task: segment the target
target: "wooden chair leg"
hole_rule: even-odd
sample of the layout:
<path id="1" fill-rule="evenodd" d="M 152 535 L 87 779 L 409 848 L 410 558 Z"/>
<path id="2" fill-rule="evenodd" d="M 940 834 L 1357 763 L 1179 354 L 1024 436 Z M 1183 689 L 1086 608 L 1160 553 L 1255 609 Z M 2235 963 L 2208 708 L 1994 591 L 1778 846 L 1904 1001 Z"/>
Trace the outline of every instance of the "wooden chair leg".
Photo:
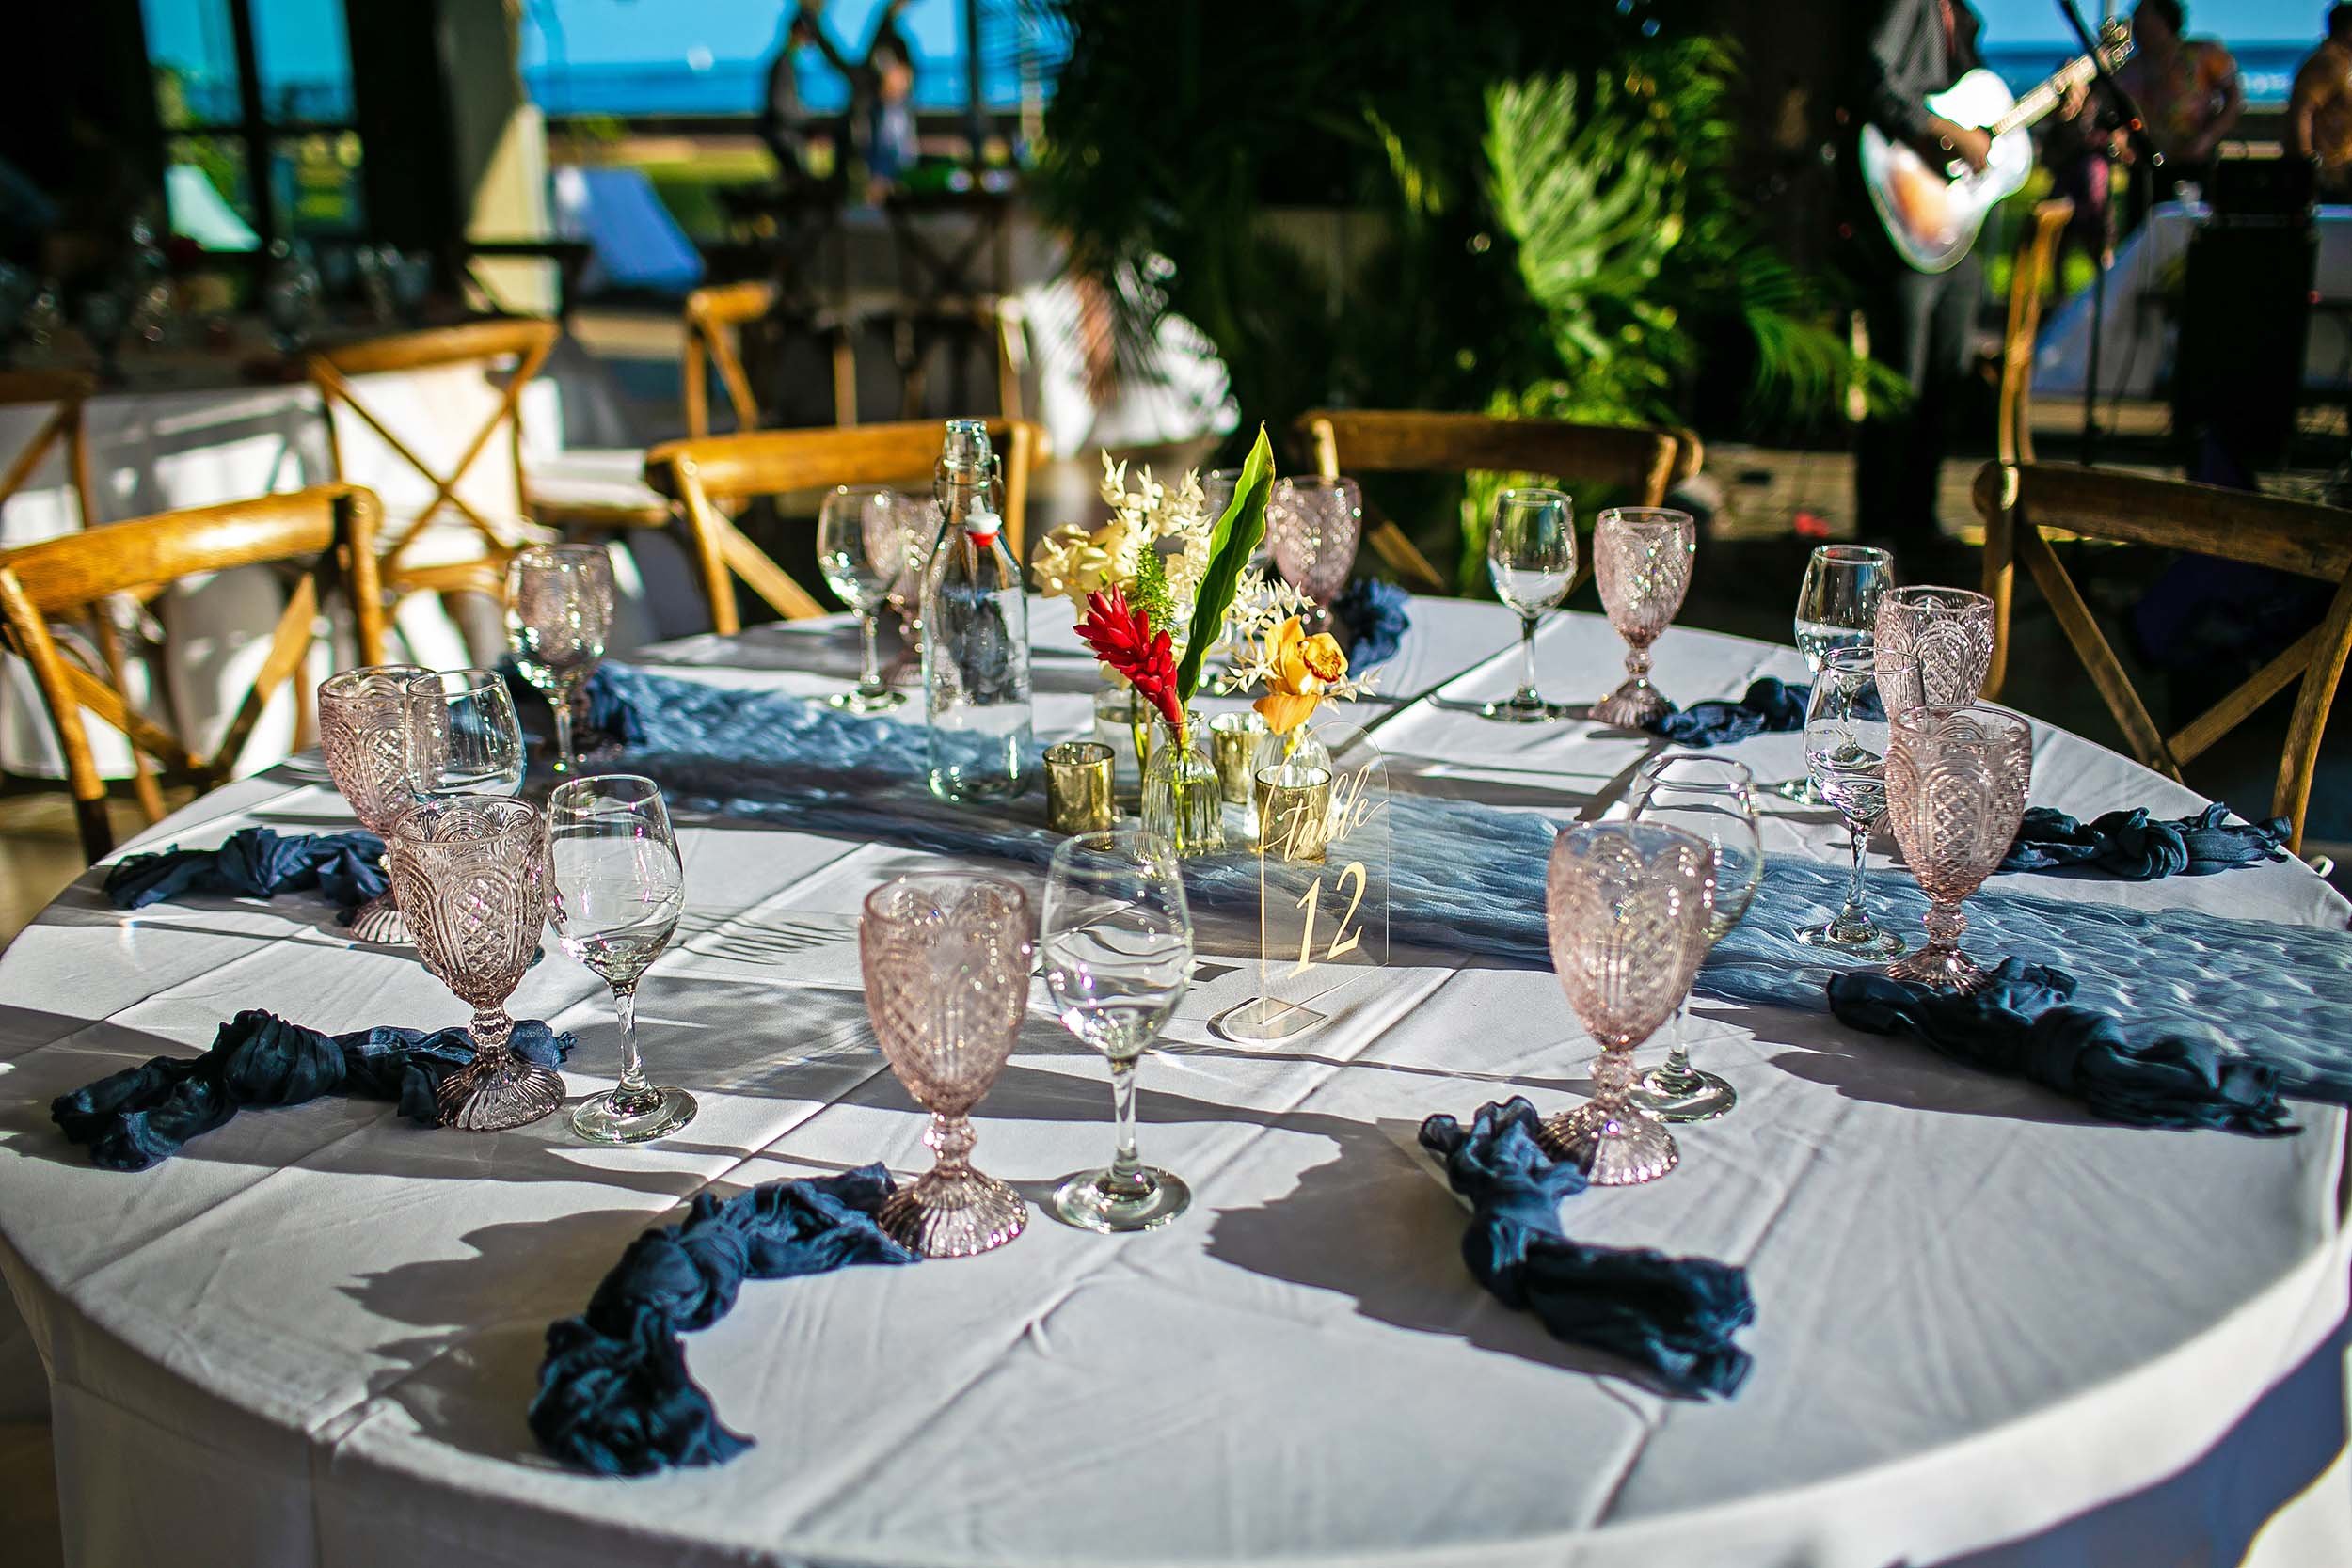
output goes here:
<path id="1" fill-rule="evenodd" d="M 91 611 L 90 627 L 112 685 L 127 705 L 133 700 L 126 677 L 127 665 L 120 639 L 105 605 Z M 148 822 L 158 822 L 167 813 L 161 788 L 146 754 L 135 744 L 131 744 L 134 792 Z"/>

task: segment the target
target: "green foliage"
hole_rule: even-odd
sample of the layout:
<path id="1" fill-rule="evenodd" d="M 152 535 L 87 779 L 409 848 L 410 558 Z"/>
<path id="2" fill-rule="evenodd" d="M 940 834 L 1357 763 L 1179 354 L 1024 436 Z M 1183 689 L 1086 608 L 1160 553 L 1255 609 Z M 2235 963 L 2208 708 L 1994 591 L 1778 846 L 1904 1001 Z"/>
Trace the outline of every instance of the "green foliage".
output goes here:
<path id="1" fill-rule="evenodd" d="M 1264 427 L 1261 424 L 1245 461 L 1232 500 L 1212 530 L 1209 557 L 1195 602 L 1186 648 L 1176 673 L 1179 703 L 1188 706 L 1197 689 L 1207 652 L 1218 641 L 1226 613 L 1232 601 L 1243 572 L 1263 537 L 1263 517 L 1273 478 L 1273 455 Z"/>
<path id="2" fill-rule="evenodd" d="M 1134 583 L 1126 595 L 1131 608 L 1144 614 L 1149 627 L 1154 633 L 1174 633 L 1175 610 L 1172 594 L 1166 572 L 1165 558 L 1154 548 L 1146 548 L 1141 552 Z"/>

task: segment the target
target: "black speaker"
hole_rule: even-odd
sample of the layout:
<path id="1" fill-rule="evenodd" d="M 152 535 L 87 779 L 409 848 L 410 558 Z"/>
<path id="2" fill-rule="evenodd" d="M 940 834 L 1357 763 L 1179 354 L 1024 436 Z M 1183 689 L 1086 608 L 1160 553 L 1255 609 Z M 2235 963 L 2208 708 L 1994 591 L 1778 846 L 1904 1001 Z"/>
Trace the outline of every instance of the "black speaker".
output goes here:
<path id="1" fill-rule="evenodd" d="M 2244 224 L 2212 223 L 2200 228 L 2188 248 L 2172 387 L 2174 431 L 2194 454 L 2210 443 L 2249 470 L 2278 467 L 2283 461 L 2294 429 L 2303 377 L 2317 245 L 2316 230 L 2307 223 L 2275 222 Z"/>

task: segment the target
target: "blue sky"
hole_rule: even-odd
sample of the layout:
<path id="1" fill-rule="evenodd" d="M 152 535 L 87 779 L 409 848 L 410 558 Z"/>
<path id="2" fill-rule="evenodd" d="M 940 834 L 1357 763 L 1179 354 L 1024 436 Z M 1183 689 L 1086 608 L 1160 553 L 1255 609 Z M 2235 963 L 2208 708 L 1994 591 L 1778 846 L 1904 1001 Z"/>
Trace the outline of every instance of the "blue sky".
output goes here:
<path id="1" fill-rule="evenodd" d="M 2324 0 L 2185 0 L 2191 35 L 2215 36 L 2233 41 L 2318 40 L 2327 6 Z M 2057 0 L 1973 0 L 1984 21 L 1986 42 L 2004 44 L 2057 40 L 2073 37 L 2057 8 Z M 2101 13 L 2100 0 L 2077 0 L 2085 19 L 2095 24 Z"/>

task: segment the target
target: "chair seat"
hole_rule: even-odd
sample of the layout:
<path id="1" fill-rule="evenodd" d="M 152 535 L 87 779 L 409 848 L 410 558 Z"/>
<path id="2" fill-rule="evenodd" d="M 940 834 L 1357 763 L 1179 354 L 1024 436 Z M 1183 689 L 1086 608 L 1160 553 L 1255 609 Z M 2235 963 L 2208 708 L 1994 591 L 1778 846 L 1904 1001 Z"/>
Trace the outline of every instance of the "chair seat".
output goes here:
<path id="1" fill-rule="evenodd" d="M 637 513 L 666 519 L 669 502 L 644 482 L 644 451 L 637 449 L 566 449 L 557 453 L 527 454 L 524 463 L 525 493 L 533 509 L 564 513 L 601 511 Z"/>

